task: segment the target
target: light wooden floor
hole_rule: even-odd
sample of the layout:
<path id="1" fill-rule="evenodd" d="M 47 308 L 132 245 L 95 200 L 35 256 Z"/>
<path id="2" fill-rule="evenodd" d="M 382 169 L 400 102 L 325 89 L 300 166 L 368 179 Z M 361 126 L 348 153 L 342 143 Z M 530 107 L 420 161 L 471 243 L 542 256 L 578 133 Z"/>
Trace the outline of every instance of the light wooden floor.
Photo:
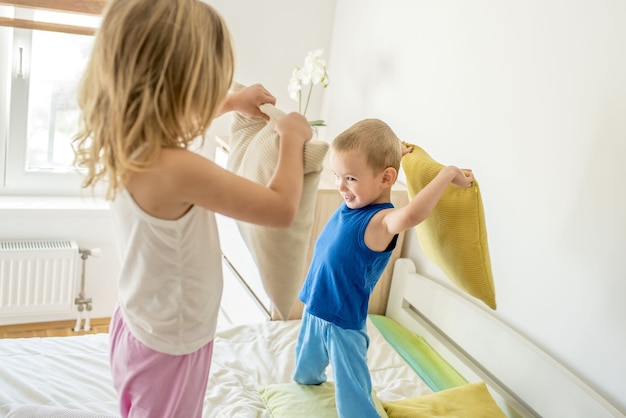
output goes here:
<path id="1" fill-rule="evenodd" d="M 72 320 L 68 321 L 60 321 L 22 324 L 0 326 L 0 338 L 13 338 L 36 337 L 70 336 L 87 334 L 104 333 L 108 332 L 110 318 L 95 318 L 90 320 L 91 326 L 91 331 L 81 331 L 77 332 L 73 331 L 76 321 Z"/>

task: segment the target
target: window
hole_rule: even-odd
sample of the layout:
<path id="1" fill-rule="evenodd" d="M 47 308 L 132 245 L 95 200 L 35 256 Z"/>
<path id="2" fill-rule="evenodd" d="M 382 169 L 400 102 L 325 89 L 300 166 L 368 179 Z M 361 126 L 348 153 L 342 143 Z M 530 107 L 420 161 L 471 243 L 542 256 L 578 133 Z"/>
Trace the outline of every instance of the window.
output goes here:
<path id="1" fill-rule="evenodd" d="M 7 87 L 0 98 L 3 110 L 0 116 L 0 145 L 3 170 L 0 174 L 0 194 L 59 195 L 79 195 L 81 175 L 73 168 L 72 139 L 78 128 L 79 109 L 76 100 L 77 88 L 92 47 L 94 27 L 99 23 L 99 17 L 81 14 L 63 13 L 4 6 L 0 12 L 0 19 L 11 22 L 13 27 L 0 27 L 0 62 L 8 62 L 7 68 L 0 70 L 0 82 Z"/>

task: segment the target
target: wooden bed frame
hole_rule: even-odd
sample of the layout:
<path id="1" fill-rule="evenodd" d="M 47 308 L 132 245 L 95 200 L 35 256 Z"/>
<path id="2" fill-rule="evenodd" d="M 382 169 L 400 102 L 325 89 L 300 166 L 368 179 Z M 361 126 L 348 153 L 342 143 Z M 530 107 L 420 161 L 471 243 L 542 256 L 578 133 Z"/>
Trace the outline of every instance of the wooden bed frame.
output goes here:
<path id="1" fill-rule="evenodd" d="M 544 351 L 499 319 L 497 315 L 482 306 L 450 284 L 427 278 L 417 273 L 413 260 L 401 258 L 395 262 L 392 282 L 386 314 L 413 332 L 420 335 L 463 376 L 470 382 L 483 381 L 487 384 L 493 396 L 508 417 L 602 418 L 621 417 L 626 416 L 600 394 Z"/>

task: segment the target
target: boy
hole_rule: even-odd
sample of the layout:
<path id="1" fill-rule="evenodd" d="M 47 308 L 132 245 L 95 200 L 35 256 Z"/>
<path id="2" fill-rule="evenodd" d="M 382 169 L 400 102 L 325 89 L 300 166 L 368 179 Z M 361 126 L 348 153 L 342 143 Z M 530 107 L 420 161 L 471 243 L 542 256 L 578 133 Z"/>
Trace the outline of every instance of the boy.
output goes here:
<path id="1" fill-rule="evenodd" d="M 319 384 L 326 381 L 325 370 L 329 363 L 333 366 L 337 409 L 340 417 L 379 417 L 373 402 L 371 380 L 366 360 L 369 338 L 366 331 L 366 322 L 370 295 L 389 261 L 399 233 L 417 225 L 430 214 L 449 184 L 458 187 L 469 187 L 473 179 L 472 172 L 449 166 L 442 169 L 435 178 L 404 207 L 394 208 L 390 200 L 392 186 L 396 181 L 403 153 L 412 151 L 404 146 L 388 125 L 378 119 L 366 119 L 355 124 L 337 137 L 331 145 L 330 166 L 336 177 L 336 187 L 345 201 L 331 217 L 317 239 L 309 271 L 299 296 L 305 307 L 296 349 L 296 365 L 293 379 L 300 384 Z"/>

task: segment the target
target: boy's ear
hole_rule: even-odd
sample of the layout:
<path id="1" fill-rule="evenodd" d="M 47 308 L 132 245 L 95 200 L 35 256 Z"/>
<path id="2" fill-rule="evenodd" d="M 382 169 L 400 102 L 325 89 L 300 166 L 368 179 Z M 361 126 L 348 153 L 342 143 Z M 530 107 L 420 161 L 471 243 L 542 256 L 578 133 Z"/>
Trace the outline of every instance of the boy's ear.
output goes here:
<path id="1" fill-rule="evenodd" d="M 386 167 L 388 168 L 384 169 L 381 182 L 381 186 L 385 188 L 390 187 L 394 184 L 397 179 L 398 175 L 398 173 L 396 169 L 392 167 Z"/>

